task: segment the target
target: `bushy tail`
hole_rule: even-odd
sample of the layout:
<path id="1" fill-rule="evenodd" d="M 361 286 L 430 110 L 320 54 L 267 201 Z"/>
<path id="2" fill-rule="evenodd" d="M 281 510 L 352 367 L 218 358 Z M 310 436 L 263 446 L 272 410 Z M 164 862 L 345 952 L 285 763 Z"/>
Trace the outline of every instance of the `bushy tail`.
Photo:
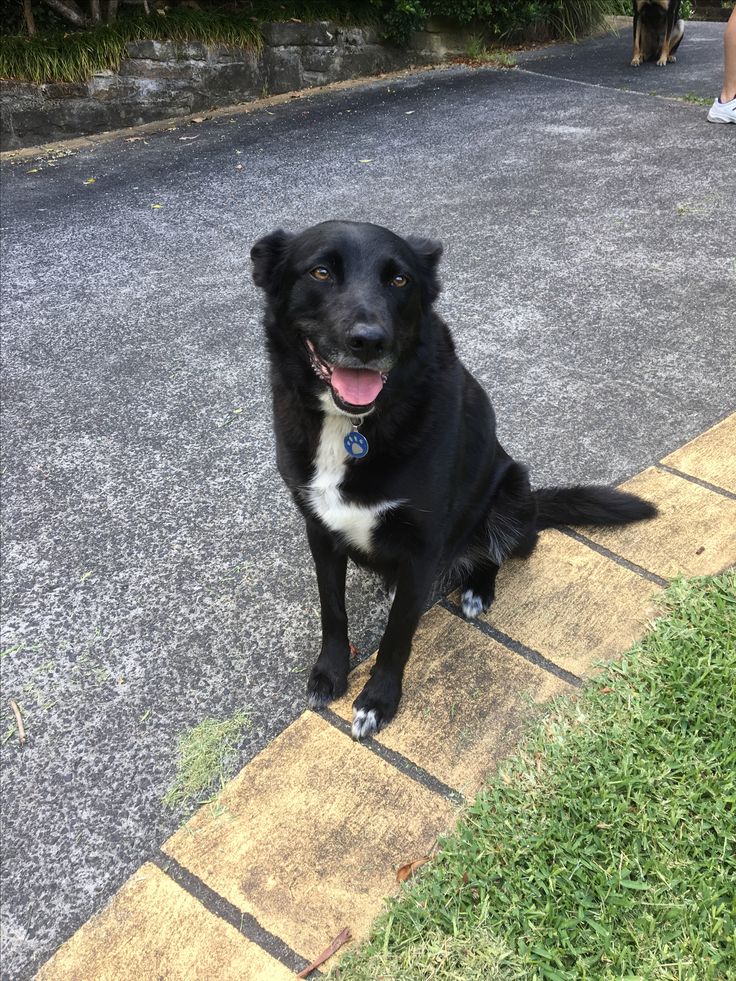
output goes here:
<path id="1" fill-rule="evenodd" d="M 654 517 L 657 513 L 657 507 L 635 495 L 604 486 L 586 485 L 569 487 L 543 488 L 532 492 L 538 507 L 536 526 L 538 530 L 565 524 L 574 525 L 620 525 Z"/>

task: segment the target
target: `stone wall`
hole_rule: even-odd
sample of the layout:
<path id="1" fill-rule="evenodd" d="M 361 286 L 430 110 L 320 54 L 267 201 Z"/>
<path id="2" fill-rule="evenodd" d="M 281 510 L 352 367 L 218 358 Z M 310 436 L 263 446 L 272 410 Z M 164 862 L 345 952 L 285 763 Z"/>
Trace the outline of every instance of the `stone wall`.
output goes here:
<path id="1" fill-rule="evenodd" d="M 4 80 L 0 84 L 2 107 L 0 149 L 7 150 L 162 119 L 348 79 L 442 61 L 467 50 L 469 33 L 435 21 L 418 33 L 404 49 L 381 41 L 375 28 L 344 28 L 329 22 L 308 23 L 275 23 L 263 25 L 264 44 L 260 51 L 199 43 L 177 44 L 165 41 L 141 41 L 129 43 L 126 57 L 117 72 L 100 72 L 84 83 L 54 83 L 39 85 Z"/>

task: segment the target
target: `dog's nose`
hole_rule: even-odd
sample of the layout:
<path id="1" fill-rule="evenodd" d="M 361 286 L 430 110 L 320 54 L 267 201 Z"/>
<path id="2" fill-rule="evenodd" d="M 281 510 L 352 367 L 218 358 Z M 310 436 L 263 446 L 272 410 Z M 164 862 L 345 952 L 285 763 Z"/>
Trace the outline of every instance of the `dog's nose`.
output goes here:
<path id="1" fill-rule="evenodd" d="M 377 358 L 383 354 L 387 343 L 387 336 L 385 331 L 382 327 L 372 324 L 358 323 L 349 329 L 347 336 L 347 344 L 353 354 L 365 363 Z"/>

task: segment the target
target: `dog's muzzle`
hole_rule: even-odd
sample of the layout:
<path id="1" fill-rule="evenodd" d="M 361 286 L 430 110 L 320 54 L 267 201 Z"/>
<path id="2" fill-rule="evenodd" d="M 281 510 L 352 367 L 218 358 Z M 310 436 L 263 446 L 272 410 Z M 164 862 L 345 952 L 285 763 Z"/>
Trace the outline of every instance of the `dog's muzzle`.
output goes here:
<path id="1" fill-rule="evenodd" d="M 371 408 L 380 394 L 388 378 L 389 374 L 368 368 L 351 368 L 338 365 L 331 365 L 318 354 L 314 345 L 310 340 L 306 339 L 306 345 L 312 367 L 318 378 L 329 386 L 334 400 L 339 408 L 349 411 L 365 411 Z"/>

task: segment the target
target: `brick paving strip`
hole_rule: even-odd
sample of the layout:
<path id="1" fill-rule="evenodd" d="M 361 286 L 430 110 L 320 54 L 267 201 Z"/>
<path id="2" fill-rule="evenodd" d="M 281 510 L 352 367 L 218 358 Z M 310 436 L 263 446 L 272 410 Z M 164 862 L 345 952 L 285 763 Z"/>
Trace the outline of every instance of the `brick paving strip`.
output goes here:
<path id="1" fill-rule="evenodd" d="M 307 710 L 224 787 L 217 806 L 205 805 L 163 845 L 159 856 L 134 873 L 105 908 L 66 942 L 36 975 L 42 981 L 85 978 L 114 981 L 141 979 L 285 979 L 304 968 L 346 925 L 357 940 L 365 937 L 386 896 L 396 891 L 396 869 L 432 851 L 438 835 L 451 830 L 464 797 L 474 794 L 486 775 L 512 750 L 534 706 L 572 690 L 602 662 L 621 653 L 643 634 L 657 595 L 672 575 L 711 575 L 736 562 L 736 413 L 621 486 L 657 502 L 661 514 L 652 522 L 612 530 L 546 531 L 530 561 L 506 563 L 498 579 L 498 598 L 489 613 L 472 624 L 460 618 L 457 593 L 436 605 L 423 617 L 406 674 L 403 703 L 393 723 L 372 742 L 358 745 L 350 737 L 351 702 L 362 686 L 372 661 L 360 665 L 351 675 L 350 692 L 321 716 Z"/>

